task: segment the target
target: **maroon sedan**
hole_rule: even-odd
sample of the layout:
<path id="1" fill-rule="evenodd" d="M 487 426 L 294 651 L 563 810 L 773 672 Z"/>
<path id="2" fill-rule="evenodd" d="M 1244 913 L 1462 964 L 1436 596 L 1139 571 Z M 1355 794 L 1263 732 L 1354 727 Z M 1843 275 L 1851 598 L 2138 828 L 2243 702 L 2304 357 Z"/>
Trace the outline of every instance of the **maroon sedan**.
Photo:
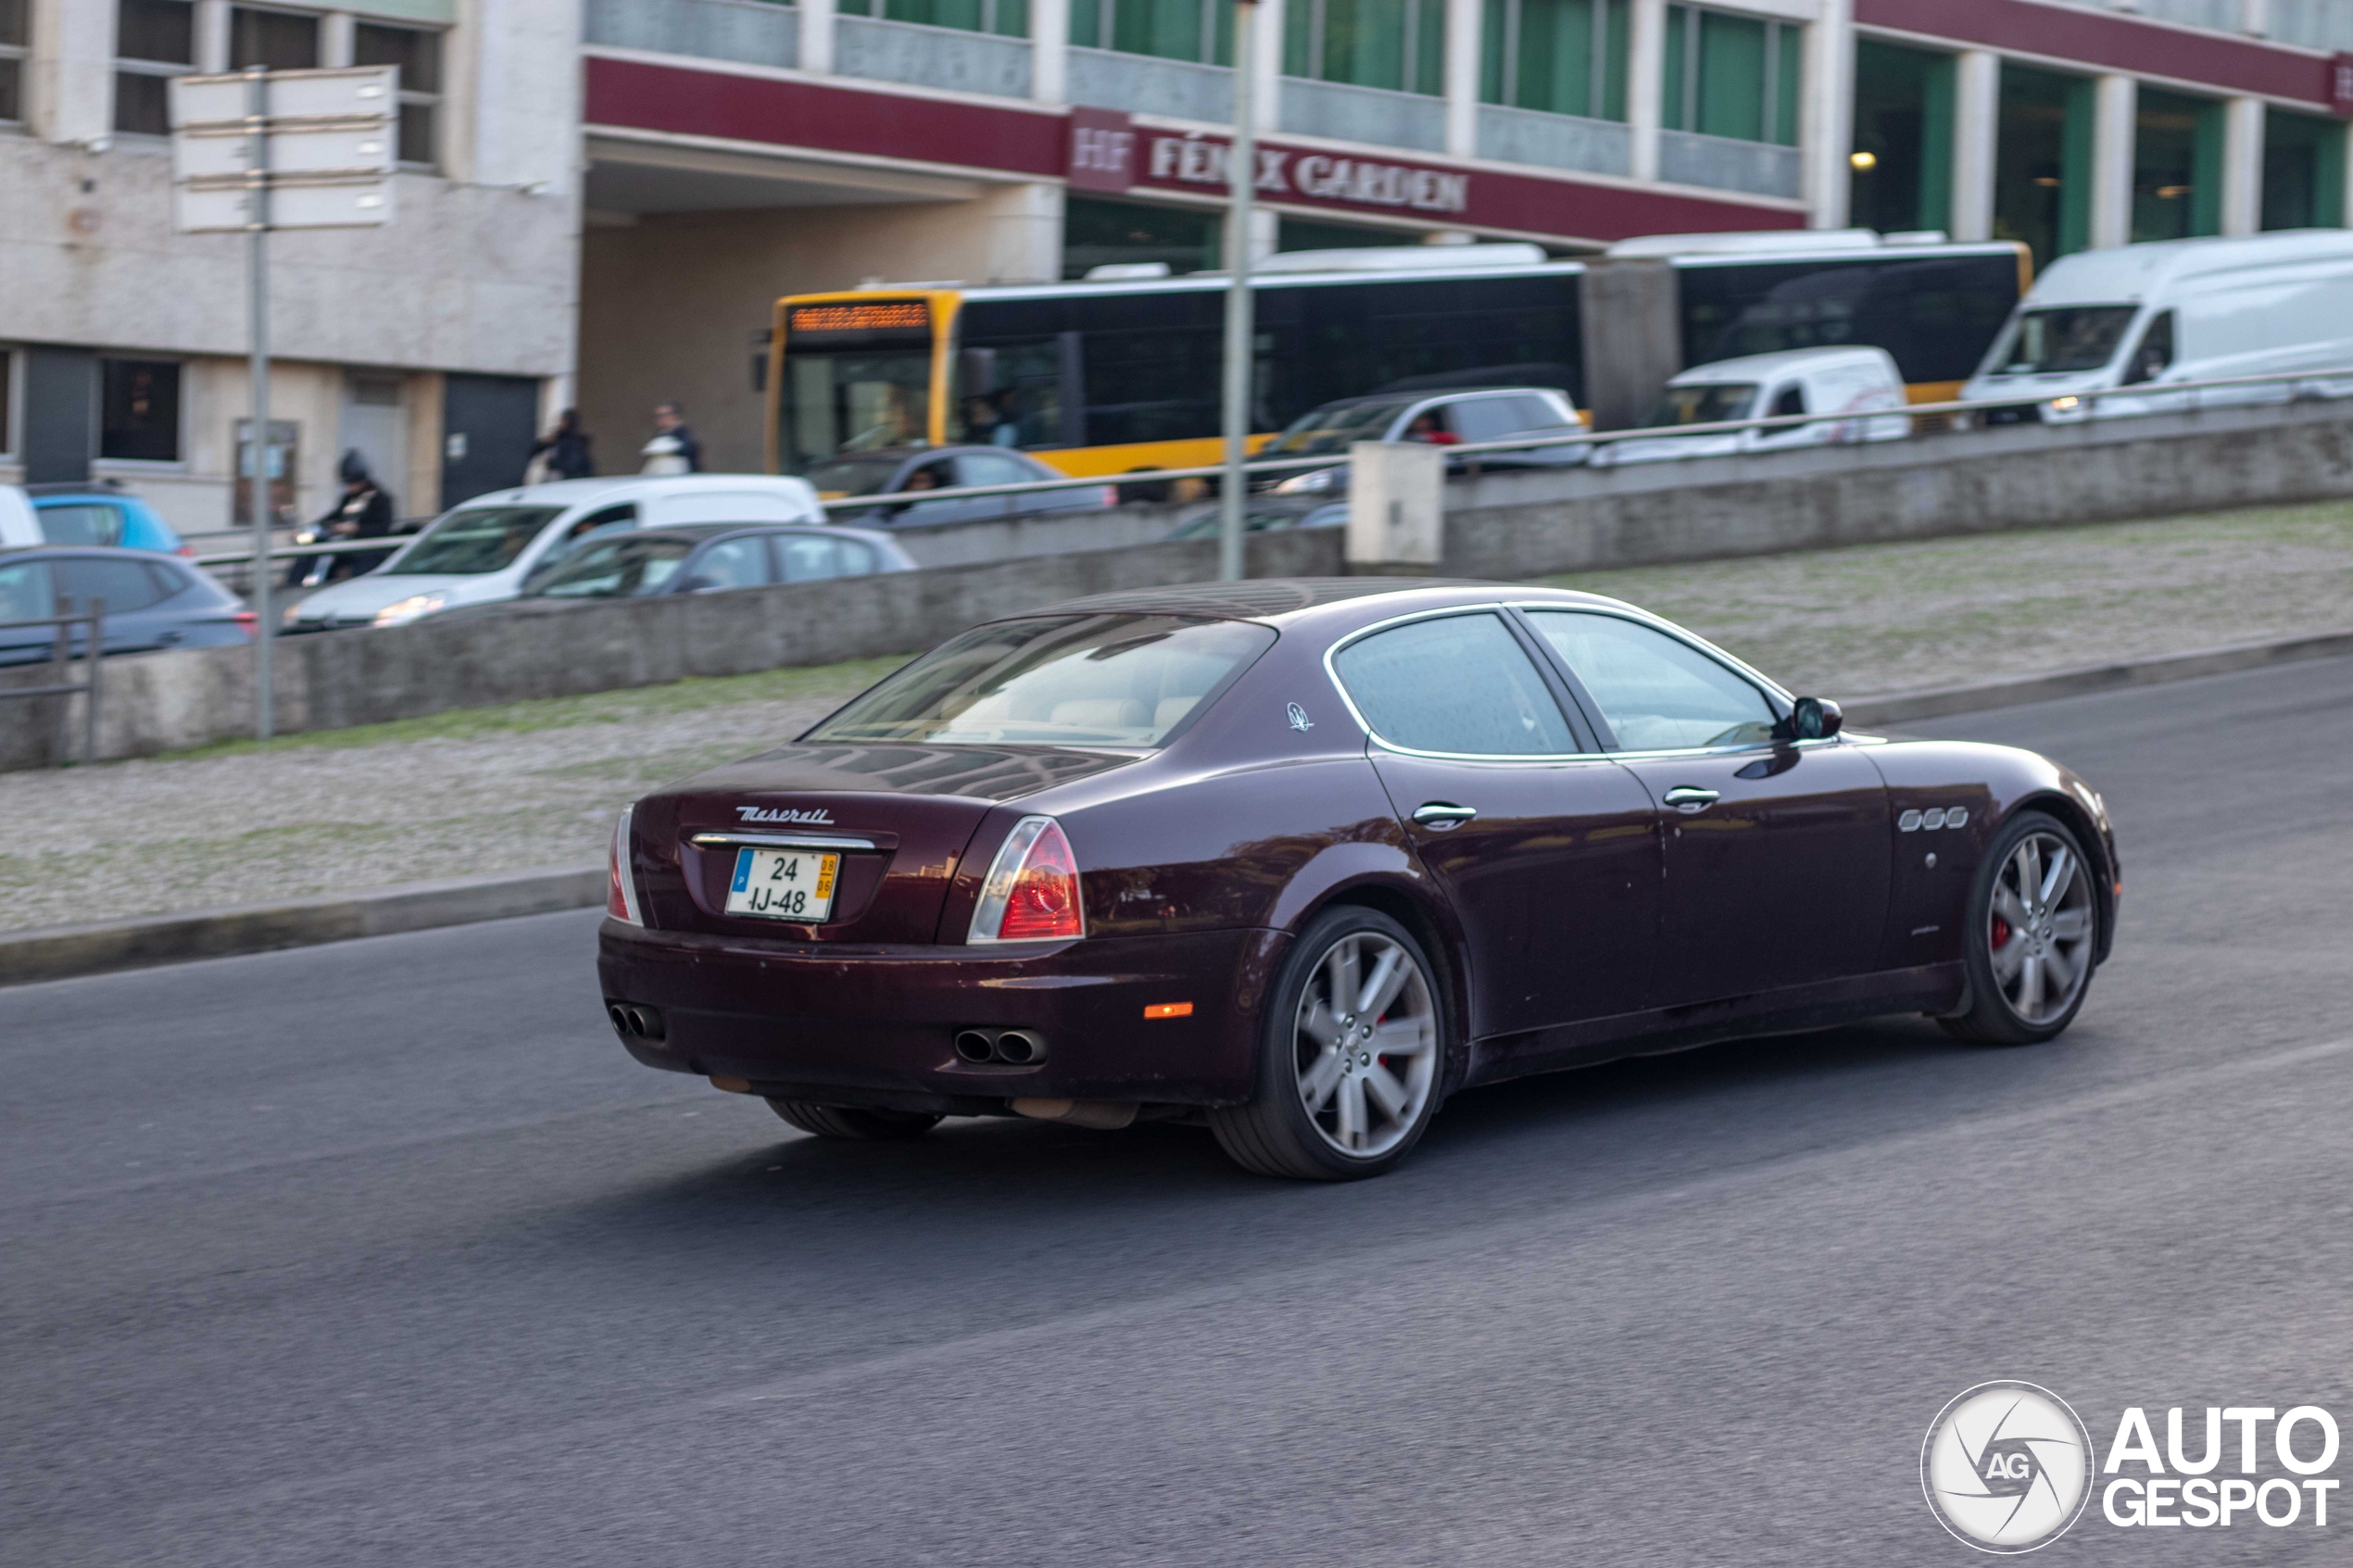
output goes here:
<path id="1" fill-rule="evenodd" d="M 1453 1089 L 1642 1053 L 1897 1012 L 1929 1013 L 1961 1039 L 2000 1044 L 2046 1040 L 2070 1022 L 2110 942 L 2120 875 L 2101 798 L 2065 768 L 2017 748 L 1843 734 L 1835 704 L 1786 692 L 1697 637 L 1621 603 L 1584 594 L 1494 585 L 1351 579 L 1199 586 L 1104 596 L 977 626 L 893 674 L 790 744 L 638 800 L 620 823 L 598 966 L 611 1022 L 639 1061 L 765 1098 L 787 1123 L 824 1136 L 875 1139 L 920 1134 L 947 1115 L 1017 1115 L 1107 1128 L 1161 1117 L 1205 1122 L 1236 1161 L 1264 1174 L 1327 1179 L 1375 1175 L 1404 1157 Z"/>

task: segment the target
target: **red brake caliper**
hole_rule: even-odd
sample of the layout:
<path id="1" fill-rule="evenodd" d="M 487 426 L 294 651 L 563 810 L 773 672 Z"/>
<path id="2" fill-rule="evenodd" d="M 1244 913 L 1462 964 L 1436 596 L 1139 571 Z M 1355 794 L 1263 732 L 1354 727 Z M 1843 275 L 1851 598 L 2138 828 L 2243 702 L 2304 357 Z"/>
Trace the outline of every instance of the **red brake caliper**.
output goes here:
<path id="1" fill-rule="evenodd" d="M 1992 917 L 1991 935 L 1991 944 L 1994 948 L 1998 948 L 2006 944 L 2011 935 L 2011 928 L 2004 917 L 1996 913 Z"/>

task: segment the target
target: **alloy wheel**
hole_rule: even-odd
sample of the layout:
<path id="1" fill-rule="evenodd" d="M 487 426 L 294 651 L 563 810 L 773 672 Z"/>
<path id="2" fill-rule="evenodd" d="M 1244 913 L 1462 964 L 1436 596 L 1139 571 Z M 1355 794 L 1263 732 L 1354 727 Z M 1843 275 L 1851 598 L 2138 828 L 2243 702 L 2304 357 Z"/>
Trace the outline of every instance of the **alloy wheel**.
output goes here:
<path id="1" fill-rule="evenodd" d="M 1357 932 L 1340 937 L 1318 962 L 1301 997 L 1293 1033 L 1297 1090 L 1310 1123 L 1331 1148 L 1356 1159 L 1378 1157 L 1410 1135 L 1428 1104 L 1437 1079 L 1439 1032 L 1431 985 L 1418 960 L 1403 946 L 1377 932 Z"/>
<path id="2" fill-rule="evenodd" d="M 2020 838 L 1994 880 L 1987 934 L 1993 975 L 2010 1011 L 2028 1024 L 2042 1024 L 2065 1017 L 2089 976 L 2096 922 L 2092 886 L 2080 855 L 2055 834 L 2036 832 Z"/>

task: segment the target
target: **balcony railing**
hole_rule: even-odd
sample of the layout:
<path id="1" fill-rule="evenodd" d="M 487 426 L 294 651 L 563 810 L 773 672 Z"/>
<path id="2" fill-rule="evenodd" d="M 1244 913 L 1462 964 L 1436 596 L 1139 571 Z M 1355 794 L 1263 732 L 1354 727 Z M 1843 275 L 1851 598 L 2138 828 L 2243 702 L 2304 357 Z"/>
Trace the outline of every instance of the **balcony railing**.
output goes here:
<path id="1" fill-rule="evenodd" d="M 1437 152 L 1444 150 L 1444 100 L 1420 94 L 1298 78 L 1285 77 L 1280 83 L 1280 130 L 1336 140 L 1398 146 Z"/>
<path id="2" fill-rule="evenodd" d="M 1480 105 L 1478 119 L 1478 152 L 1481 158 L 1622 176 L 1630 173 L 1630 131 L 1622 123 L 1491 105 Z"/>
<path id="3" fill-rule="evenodd" d="M 1231 69 L 1115 51 L 1074 47 L 1069 50 L 1068 79 L 1070 98 L 1073 103 L 1222 124 L 1232 120 Z"/>
<path id="4" fill-rule="evenodd" d="M 585 0 L 584 38 L 588 44 L 789 68 L 798 65 L 799 14 L 796 8 L 761 0 Z"/>
<path id="5" fill-rule="evenodd" d="M 1660 132 L 1660 175 L 1665 180 L 1686 184 L 1794 199 L 1802 193 L 1802 168 L 1799 151 L 1793 147 L 1676 131 Z"/>
<path id="6" fill-rule="evenodd" d="M 1031 93 L 1031 44 L 1027 40 L 938 27 L 844 16 L 837 19 L 837 69 L 843 74 L 927 87 L 1026 98 Z"/>

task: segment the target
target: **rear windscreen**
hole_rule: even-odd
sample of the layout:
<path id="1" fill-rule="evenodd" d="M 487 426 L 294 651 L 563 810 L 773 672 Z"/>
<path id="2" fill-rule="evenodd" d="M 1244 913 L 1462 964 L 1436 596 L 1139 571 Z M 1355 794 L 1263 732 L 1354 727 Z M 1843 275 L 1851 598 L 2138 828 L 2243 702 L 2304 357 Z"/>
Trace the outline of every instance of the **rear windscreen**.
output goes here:
<path id="1" fill-rule="evenodd" d="M 976 627 L 904 668 L 806 735 L 802 740 L 1158 746 L 1177 725 L 1204 706 L 1277 639 L 1272 629 L 1255 623 L 1144 615 L 1074 615 L 1028 618 Z"/>

